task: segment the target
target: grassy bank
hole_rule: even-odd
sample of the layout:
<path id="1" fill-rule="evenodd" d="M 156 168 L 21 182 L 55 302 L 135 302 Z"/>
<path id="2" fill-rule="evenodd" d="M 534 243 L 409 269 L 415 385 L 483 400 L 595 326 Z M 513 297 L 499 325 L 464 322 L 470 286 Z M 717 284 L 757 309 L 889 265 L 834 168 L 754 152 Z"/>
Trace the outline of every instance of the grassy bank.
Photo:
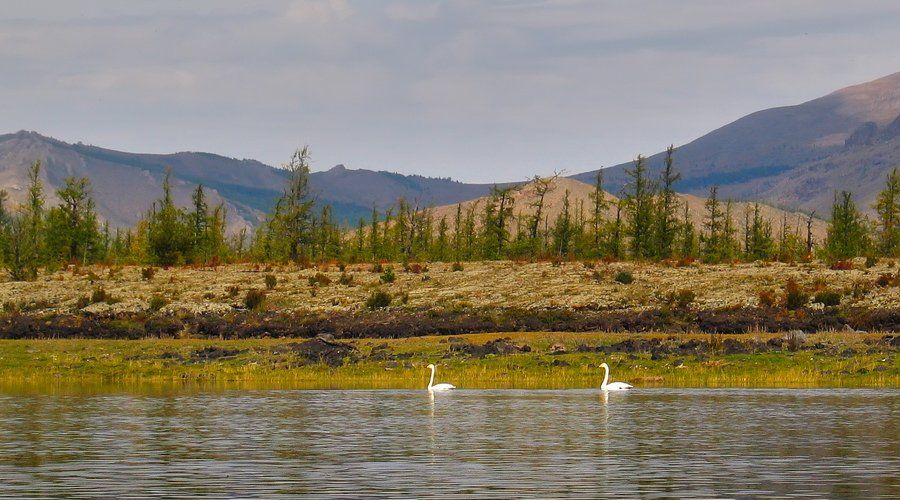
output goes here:
<path id="1" fill-rule="evenodd" d="M 597 365 L 606 360 L 612 367 L 613 379 L 631 382 L 638 387 L 900 387 L 900 359 L 894 338 L 882 334 L 822 333 L 786 340 L 780 334 L 692 335 L 577 333 L 497 333 L 391 339 L 363 339 L 350 342 L 331 342 L 288 339 L 206 340 L 185 339 L 111 340 L 0 340 L 0 389 L 58 386 L 69 384 L 182 384 L 252 388 L 424 388 L 427 383 L 426 363 L 433 362 L 439 365 L 438 378 L 464 388 L 597 388 L 602 372 Z"/>

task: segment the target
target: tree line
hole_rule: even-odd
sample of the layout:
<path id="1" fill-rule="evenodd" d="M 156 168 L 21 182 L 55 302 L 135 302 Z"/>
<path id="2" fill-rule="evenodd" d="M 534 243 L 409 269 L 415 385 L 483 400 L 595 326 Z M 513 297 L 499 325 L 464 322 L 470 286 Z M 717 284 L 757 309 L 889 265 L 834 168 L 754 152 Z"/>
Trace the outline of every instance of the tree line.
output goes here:
<path id="1" fill-rule="evenodd" d="M 123 263 L 161 265 L 211 265 L 237 261 L 292 262 L 341 261 L 459 261 L 511 259 L 627 259 L 657 261 L 670 259 L 699 260 L 709 263 L 766 260 L 793 261 L 819 257 L 833 262 L 860 256 L 900 257 L 900 173 L 896 167 L 889 175 L 873 206 L 876 216 L 872 221 L 858 209 L 850 192 L 836 192 L 825 241 L 816 241 L 812 231 L 814 214 L 793 218 L 784 213 L 777 232 L 757 202 L 737 214 L 734 201 L 721 199 L 716 186 L 710 188 L 700 226 L 694 224 L 688 207 L 675 190 L 681 175 L 675 169 L 675 147 L 668 147 L 660 174 L 651 177 L 644 157 L 639 155 L 627 173 L 629 180 L 616 201 L 606 196 L 602 170 L 597 173 L 589 199 L 574 201 L 566 190 L 558 214 L 551 220 L 547 201 L 556 177 L 535 177 L 529 187 L 535 192 L 524 207 L 516 206 L 515 187 L 493 187 L 483 203 L 458 204 L 454 213 L 438 218 L 432 207 L 422 207 L 402 199 L 382 213 L 375 209 L 352 228 L 338 223 L 329 205 L 319 203 L 310 187 L 310 155 L 308 146 L 297 150 L 285 167 L 289 174 L 285 189 L 266 219 L 252 233 L 245 228 L 230 235 L 226 234 L 226 208 L 222 203 L 211 207 L 202 184 L 193 189 L 191 207 L 178 207 L 172 197 L 171 171 L 165 171 L 161 195 L 133 228 L 111 228 L 109 223 L 99 221 L 89 179 L 69 177 L 55 193 L 61 203 L 48 209 L 38 161 L 29 170 L 26 200 L 13 209 L 6 191 L 0 190 L 0 258 L 11 280 L 34 280 L 41 270 L 53 271 L 66 264 Z"/>

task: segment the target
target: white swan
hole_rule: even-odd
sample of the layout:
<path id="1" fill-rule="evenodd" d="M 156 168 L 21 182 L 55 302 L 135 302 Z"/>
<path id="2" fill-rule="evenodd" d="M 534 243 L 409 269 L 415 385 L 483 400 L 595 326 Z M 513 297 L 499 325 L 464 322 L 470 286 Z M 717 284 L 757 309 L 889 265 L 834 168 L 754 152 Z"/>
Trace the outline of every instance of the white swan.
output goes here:
<path id="1" fill-rule="evenodd" d="M 629 384 L 622 382 L 618 382 L 608 383 L 609 375 L 609 367 L 605 362 L 600 365 L 604 369 L 605 373 L 600 389 L 604 391 L 614 391 L 631 389 L 633 386 Z"/>
<path id="2" fill-rule="evenodd" d="M 445 391 L 457 388 L 451 384 L 447 383 L 433 384 L 435 375 L 436 368 L 434 364 L 429 364 L 427 367 L 431 369 L 431 375 L 429 383 L 427 388 L 429 392 L 441 391 Z"/>

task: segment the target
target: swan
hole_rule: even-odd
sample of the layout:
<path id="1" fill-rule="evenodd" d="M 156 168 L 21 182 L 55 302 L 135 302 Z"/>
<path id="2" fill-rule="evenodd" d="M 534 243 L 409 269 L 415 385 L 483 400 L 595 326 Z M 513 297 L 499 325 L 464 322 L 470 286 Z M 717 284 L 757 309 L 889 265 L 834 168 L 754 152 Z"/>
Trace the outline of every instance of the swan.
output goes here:
<path id="1" fill-rule="evenodd" d="M 618 382 L 608 383 L 609 373 L 609 366 L 605 362 L 600 365 L 604 369 L 605 373 L 600 389 L 604 391 L 610 391 L 627 390 L 633 388 L 633 386 L 629 384 L 622 382 Z"/>
<path id="2" fill-rule="evenodd" d="M 426 367 L 431 370 L 431 375 L 429 383 L 427 388 L 429 392 L 441 391 L 445 391 L 457 388 L 451 384 L 447 383 L 433 384 L 435 375 L 436 368 L 434 364 L 430 364 Z"/>

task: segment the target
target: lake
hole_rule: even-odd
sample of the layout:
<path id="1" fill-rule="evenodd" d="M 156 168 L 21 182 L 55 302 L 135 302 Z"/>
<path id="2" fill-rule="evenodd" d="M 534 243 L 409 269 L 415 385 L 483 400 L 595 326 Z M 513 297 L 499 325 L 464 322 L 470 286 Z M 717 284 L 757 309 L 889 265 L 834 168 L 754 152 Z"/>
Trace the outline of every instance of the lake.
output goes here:
<path id="1" fill-rule="evenodd" d="M 597 390 L 461 390 L 429 397 L 426 391 L 344 391 L 228 390 L 0 392 L 0 494 L 11 496 L 272 496 L 514 496 L 851 496 L 900 496 L 900 390 L 827 390 L 638 389 L 605 397 Z"/>

